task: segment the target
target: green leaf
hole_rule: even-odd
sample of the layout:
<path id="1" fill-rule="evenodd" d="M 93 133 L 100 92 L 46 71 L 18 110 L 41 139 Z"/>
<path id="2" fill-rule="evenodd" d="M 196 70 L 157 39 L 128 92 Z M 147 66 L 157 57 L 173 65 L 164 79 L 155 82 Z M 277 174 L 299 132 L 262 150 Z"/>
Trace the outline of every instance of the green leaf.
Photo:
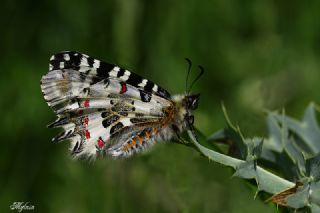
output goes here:
<path id="1" fill-rule="evenodd" d="M 304 157 L 300 147 L 296 145 L 296 140 L 293 136 L 289 135 L 288 126 L 287 122 L 288 118 L 285 115 L 284 109 L 280 115 L 276 112 L 268 112 L 267 123 L 269 133 L 269 137 L 265 141 L 261 157 L 271 162 L 275 163 L 276 161 L 281 159 L 281 164 L 278 164 L 278 166 L 289 179 L 294 180 L 301 177 L 305 172 Z"/>
<path id="2" fill-rule="evenodd" d="M 303 121 L 301 122 L 295 119 L 286 116 L 285 119 L 289 129 L 296 134 L 302 139 L 300 144 L 299 145 L 304 151 L 306 153 L 312 156 L 320 152 L 320 145 L 319 141 L 320 137 L 320 131 L 316 117 L 315 110 L 315 104 L 311 103 L 307 108 L 305 111 Z M 281 116 L 277 115 L 275 115 L 279 122 L 281 122 Z"/>
<path id="3" fill-rule="evenodd" d="M 319 213 L 320 211 L 320 206 L 316 204 L 312 204 L 311 207 L 311 211 L 314 213 Z"/>
<path id="4" fill-rule="evenodd" d="M 245 160 L 248 155 L 248 150 L 247 145 L 245 142 L 245 141 L 244 137 L 243 137 L 239 127 L 234 126 L 230 119 L 226 109 L 223 104 L 222 106 L 222 109 L 227 122 L 228 127 L 225 131 L 225 133 L 227 137 L 228 140 L 229 138 L 231 142 L 235 145 L 237 149 L 237 153 L 235 153 L 235 156 L 240 157 Z"/>
<path id="5" fill-rule="evenodd" d="M 306 170 L 305 163 L 305 159 L 303 153 L 299 147 L 297 147 L 293 138 L 291 137 L 290 137 L 285 147 L 285 151 L 293 163 L 293 165 L 291 165 L 291 167 L 295 165 L 297 166 L 296 171 L 297 171 L 294 175 L 301 177 L 302 174 L 305 174 Z"/>
<path id="6" fill-rule="evenodd" d="M 269 112 L 267 116 L 267 125 L 269 136 L 266 140 L 265 147 L 266 148 L 275 151 L 279 153 L 282 152 L 283 148 L 282 138 L 283 130 L 279 125 L 274 112 Z"/>
<path id="7" fill-rule="evenodd" d="M 236 169 L 236 171 L 233 176 L 241 177 L 247 179 L 255 179 L 257 178 L 256 174 L 257 174 L 255 163 L 252 159 L 251 161 L 246 161 L 240 164 Z"/>
<path id="8" fill-rule="evenodd" d="M 306 163 L 306 167 L 307 171 L 306 172 L 308 176 L 309 177 L 310 177 L 312 181 L 316 182 L 320 180 L 320 153 L 314 157 L 307 160 Z"/>
<path id="9" fill-rule="evenodd" d="M 311 195 L 310 194 L 311 205 L 316 204 L 320 206 L 320 181 L 316 182 L 312 182 L 310 185 Z"/>
<path id="10" fill-rule="evenodd" d="M 251 160 L 251 159 L 255 160 L 259 157 L 260 157 L 262 151 L 263 145 L 263 139 L 259 138 L 255 137 L 257 138 L 249 139 L 245 139 L 245 144 L 246 144 L 248 149 L 247 154 L 247 160 Z"/>

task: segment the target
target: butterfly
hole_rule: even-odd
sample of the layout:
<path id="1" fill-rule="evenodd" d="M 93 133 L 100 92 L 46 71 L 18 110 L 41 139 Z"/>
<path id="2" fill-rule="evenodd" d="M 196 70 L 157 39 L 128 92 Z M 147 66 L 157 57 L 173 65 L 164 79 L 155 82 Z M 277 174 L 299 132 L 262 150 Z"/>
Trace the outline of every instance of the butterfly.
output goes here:
<path id="1" fill-rule="evenodd" d="M 70 140 L 71 144 L 70 151 L 74 157 L 94 157 L 102 155 L 116 157 L 127 157 L 146 149 L 157 142 L 179 138 L 179 134 L 188 128 L 192 128 L 194 117 L 191 112 L 197 108 L 200 94 L 194 95 L 189 94 L 192 86 L 203 73 L 203 68 L 201 67 L 201 72 L 191 85 L 186 94 L 171 96 L 168 91 L 149 80 L 143 78 L 135 73 L 115 65 L 104 62 L 74 51 L 65 51 L 51 56 L 49 64 L 49 72 L 41 78 L 41 89 L 45 100 L 57 115 L 57 120 L 47 126 L 50 128 L 61 127 L 65 130 L 51 140 L 55 142 Z M 186 84 L 188 88 L 188 79 L 191 68 L 191 61 L 187 59 L 189 66 Z"/>

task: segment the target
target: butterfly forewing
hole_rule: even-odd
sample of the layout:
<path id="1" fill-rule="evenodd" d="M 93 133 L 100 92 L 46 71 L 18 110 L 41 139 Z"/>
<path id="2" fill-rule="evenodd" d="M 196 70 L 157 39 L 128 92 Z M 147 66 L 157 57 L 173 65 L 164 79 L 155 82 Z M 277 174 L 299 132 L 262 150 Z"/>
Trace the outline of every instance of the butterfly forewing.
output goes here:
<path id="1" fill-rule="evenodd" d="M 66 52 L 62 52 L 54 55 L 50 58 L 49 67 L 49 71 L 67 69 L 78 71 L 81 73 L 85 73 L 87 77 L 91 75 L 91 83 L 93 84 L 102 79 L 115 78 L 128 84 L 134 87 L 139 88 L 146 92 L 150 93 L 154 93 L 166 99 L 170 99 L 170 94 L 165 90 L 161 87 L 146 79 L 145 79 L 138 75 L 125 69 L 119 67 L 115 65 L 104 62 L 101 61 L 80 53 L 72 51 L 68 51 Z"/>

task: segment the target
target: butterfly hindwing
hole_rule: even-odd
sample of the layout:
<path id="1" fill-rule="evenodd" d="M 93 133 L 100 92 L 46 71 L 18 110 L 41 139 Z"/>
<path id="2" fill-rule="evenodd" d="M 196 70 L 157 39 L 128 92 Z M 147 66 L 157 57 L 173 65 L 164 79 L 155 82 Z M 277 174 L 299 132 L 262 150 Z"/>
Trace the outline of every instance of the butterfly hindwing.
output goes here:
<path id="1" fill-rule="evenodd" d="M 67 118 L 62 118 L 62 124 L 60 125 L 55 125 L 56 128 L 60 126 L 64 128 L 64 132 L 53 139 L 56 142 L 67 139 L 72 139 L 72 150 L 78 150 L 80 147 L 82 152 L 75 152 L 72 154 L 81 155 L 94 155 L 98 150 L 110 147 L 110 149 L 115 149 L 111 146 L 119 146 L 130 138 L 138 131 L 142 128 L 153 126 L 157 126 L 162 117 L 158 117 L 147 115 L 143 115 L 143 117 L 138 118 L 134 112 L 130 112 L 124 116 L 117 112 L 104 111 L 100 112 L 97 112 L 77 117 Z M 59 121 L 54 123 L 58 124 Z"/>

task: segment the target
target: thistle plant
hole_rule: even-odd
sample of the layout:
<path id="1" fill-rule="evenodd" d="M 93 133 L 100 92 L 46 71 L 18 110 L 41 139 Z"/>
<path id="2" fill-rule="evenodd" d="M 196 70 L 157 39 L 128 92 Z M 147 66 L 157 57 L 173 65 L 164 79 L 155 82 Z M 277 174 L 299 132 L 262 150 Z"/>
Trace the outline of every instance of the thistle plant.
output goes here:
<path id="1" fill-rule="evenodd" d="M 268 137 L 260 137 L 246 138 L 239 128 L 232 123 L 224 106 L 222 107 L 227 123 L 227 127 L 213 134 L 207 138 L 203 137 L 198 131 L 199 141 L 189 130 L 189 137 L 194 148 L 204 156 L 215 162 L 231 167 L 235 170 L 233 176 L 239 177 L 245 179 L 254 179 L 249 183 L 255 183 L 258 195 L 261 190 L 270 194 L 266 202 L 271 202 L 284 207 L 290 211 L 313 212 L 313 213 L 320 212 L 320 129 L 316 119 L 317 106 L 312 102 L 306 109 L 302 120 L 300 121 L 285 115 L 284 109 L 282 112 L 267 112 L 266 121 L 268 129 Z M 228 147 L 228 154 L 223 154 L 217 151 L 220 143 L 225 143 Z"/>

